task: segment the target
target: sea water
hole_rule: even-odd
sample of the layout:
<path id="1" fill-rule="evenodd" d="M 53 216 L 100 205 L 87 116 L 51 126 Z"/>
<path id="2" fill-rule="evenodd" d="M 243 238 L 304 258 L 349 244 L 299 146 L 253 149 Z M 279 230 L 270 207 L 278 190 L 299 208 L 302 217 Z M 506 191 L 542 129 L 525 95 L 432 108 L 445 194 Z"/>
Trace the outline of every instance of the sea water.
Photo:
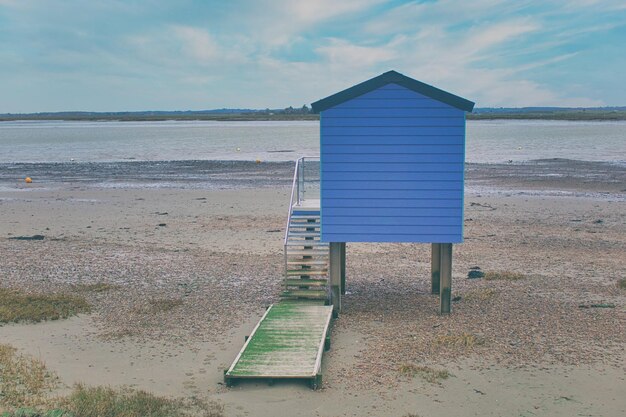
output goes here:
<path id="1" fill-rule="evenodd" d="M 146 122 L 115 122 L 18 121 L 0 123 L 0 190 L 31 189 L 24 187 L 24 177 L 33 177 L 37 187 L 48 187 L 58 183 L 83 184 L 87 183 L 101 187 L 147 187 L 230 188 L 282 185 L 289 186 L 295 158 L 319 155 L 319 123 L 315 121 L 250 122 L 180 121 Z M 520 164 L 528 161 L 554 158 L 598 162 L 626 169 L 626 122 L 508 121 L 471 121 L 467 122 L 466 161 L 476 164 Z M 583 178 L 597 173 L 593 166 L 580 174 Z"/>
<path id="2" fill-rule="evenodd" d="M 113 121 L 87 122 L 53 121 L 18 121 L 14 122 L 0 122 L 0 163 L 33 162 L 98 162 L 206 160 L 291 161 L 302 155 L 319 155 L 319 123 L 315 121 L 224 122 L 206 121 L 120 122 Z M 608 161 L 626 165 L 626 122 L 590 122 L 509 120 L 479 121 L 468 120 L 467 125 L 466 161 L 472 163 L 489 163 L 520 162 L 539 159 L 558 158 L 591 161 Z"/>

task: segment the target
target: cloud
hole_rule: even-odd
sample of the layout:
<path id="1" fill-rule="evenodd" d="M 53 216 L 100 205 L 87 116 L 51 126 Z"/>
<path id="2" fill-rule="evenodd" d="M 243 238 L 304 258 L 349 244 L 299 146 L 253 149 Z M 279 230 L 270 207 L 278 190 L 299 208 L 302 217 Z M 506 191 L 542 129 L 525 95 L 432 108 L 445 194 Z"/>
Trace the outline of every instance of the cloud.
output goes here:
<path id="1" fill-rule="evenodd" d="M 189 0 L 180 3 L 155 0 L 92 2 L 69 0 L 62 2 L 0 0 L 0 62 L 0 76 L 13 94 L 2 94 L 0 105 L 8 111 L 27 95 L 36 103 L 57 103 L 41 109 L 64 108 L 64 96 L 83 97 L 76 89 L 98 88 L 99 94 L 86 103 L 93 107 L 115 109 L 132 101 L 140 108 L 280 107 L 305 104 L 391 69 L 474 100 L 481 106 L 586 105 L 623 100 L 626 88 L 614 80 L 626 63 L 620 54 L 625 20 L 623 0 L 560 0 L 552 2 L 485 0 L 453 0 L 401 2 L 389 0 L 327 0 L 307 1 L 275 0 L 212 2 Z M 602 71 L 594 77 L 598 62 L 602 62 Z M 21 92 L 30 88 L 30 96 Z"/>
<path id="2" fill-rule="evenodd" d="M 277 3 L 293 21 L 300 25 L 304 24 L 311 25 L 331 19 L 342 15 L 356 13 L 370 8 L 375 5 L 384 3 L 384 0 L 344 0 L 340 1 L 332 0 L 300 1 L 285 0 L 287 1 Z"/>
<path id="3" fill-rule="evenodd" d="M 330 38 L 328 44 L 316 48 L 316 52 L 329 64 L 335 66 L 350 66 L 367 67 L 378 66 L 383 63 L 388 62 L 395 58 L 399 52 L 386 45 L 376 47 L 355 45 L 345 40 Z"/>
<path id="4" fill-rule="evenodd" d="M 199 61 L 209 61 L 215 58 L 218 54 L 218 46 L 209 33 L 205 30 L 198 28 L 186 26 L 173 26 L 171 30 L 176 37 L 181 41 L 183 50 L 191 57 Z"/>

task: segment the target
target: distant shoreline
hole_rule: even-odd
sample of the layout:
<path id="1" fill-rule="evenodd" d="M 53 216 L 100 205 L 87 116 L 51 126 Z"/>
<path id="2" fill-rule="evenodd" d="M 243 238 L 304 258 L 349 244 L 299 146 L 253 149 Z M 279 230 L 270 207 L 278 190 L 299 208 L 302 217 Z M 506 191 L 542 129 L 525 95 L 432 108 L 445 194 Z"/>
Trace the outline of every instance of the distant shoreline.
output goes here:
<path id="1" fill-rule="evenodd" d="M 11 114 L 0 114 L 0 122 L 17 121 L 111 121 L 129 122 L 146 121 L 219 121 L 223 122 L 234 121 L 315 121 L 319 120 L 319 114 L 256 112 L 228 113 L 200 112 L 131 112 L 109 113 L 75 112 L 61 112 L 57 113 Z M 613 109 L 541 109 L 537 110 L 525 109 L 478 109 L 473 113 L 467 113 L 467 120 L 550 120 L 573 121 L 626 121 L 626 108 L 621 107 Z"/>

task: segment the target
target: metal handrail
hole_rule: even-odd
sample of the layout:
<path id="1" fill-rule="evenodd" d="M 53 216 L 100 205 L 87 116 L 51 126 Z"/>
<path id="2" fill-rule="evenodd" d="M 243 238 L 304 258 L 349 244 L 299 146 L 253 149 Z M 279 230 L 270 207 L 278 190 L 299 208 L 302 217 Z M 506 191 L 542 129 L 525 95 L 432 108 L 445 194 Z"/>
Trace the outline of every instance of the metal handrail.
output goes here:
<path id="1" fill-rule="evenodd" d="M 288 210 L 288 215 L 284 239 L 284 255 L 285 273 L 285 277 L 288 278 L 287 274 L 288 266 L 287 244 L 289 235 L 292 214 L 293 212 L 294 196 L 298 205 L 301 203 L 301 194 L 304 194 L 305 185 L 303 180 L 302 190 L 300 186 L 300 170 L 302 170 L 302 178 L 304 181 L 304 164 L 306 158 L 313 159 L 319 159 L 319 156 L 302 156 L 296 160 L 294 174 L 292 184 L 292 188 Z"/>
<path id="2" fill-rule="evenodd" d="M 286 247 L 288 238 L 289 230 L 289 226 L 291 222 L 292 210 L 294 203 L 294 196 L 296 199 L 296 203 L 300 204 L 301 200 L 301 196 L 304 192 L 304 182 L 301 191 L 300 186 L 300 169 L 302 169 L 302 176 L 304 179 L 304 162 L 306 158 L 311 159 L 319 159 L 319 156 L 302 156 L 296 160 L 295 168 L 293 178 L 292 184 L 292 188 L 288 210 L 288 215 L 284 239 L 284 244 Z"/>

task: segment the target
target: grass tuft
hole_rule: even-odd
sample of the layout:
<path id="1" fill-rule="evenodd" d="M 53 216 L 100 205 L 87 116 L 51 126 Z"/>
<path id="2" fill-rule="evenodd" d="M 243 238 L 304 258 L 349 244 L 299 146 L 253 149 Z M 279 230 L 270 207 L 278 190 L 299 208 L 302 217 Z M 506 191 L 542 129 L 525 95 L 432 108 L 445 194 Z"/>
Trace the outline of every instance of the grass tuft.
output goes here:
<path id="1" fill-rule="evenodd" d="M 0 288 L 0 323 L 17 322 L 40 322 L 46 320 L 54 320 L 67 318 L 82 313 L 90 312 L 91 307 L 83 297 L 63 294 L 27 294 L 22 291 Z"/>
<path id="2" fill-rule="evenodd" d="M 405 376 L 412 377 L 418 376 L 430 383 L 434 383 L 439 384 L 441 380 L 448 379 L 451 375 L 447 370 L 437 370 L 427 366 L 411 364 L 402 364 L 399 368 L 399 373 Z"/>
<path id="3" fill-rule="evenodd" d="M 56 386 L 57 378 L 49 373 L 43 363 L 35 359 L 17 354 L 14 347 L 0 344 L 0 417 L 189 417 L 193 416 L 204 417 L 224 417 L 224 406 L 214 401 L 205 401 L 197 398 L 179 399 L 156 396 L 147 392 L 128 388 L 116 389 L 109 387 L 87 387 L 83 385 L 76 385 L 69 396 L 60 398 L 47 398 L 46 394 Z M 41 407 L 46 407 L 48 411 L 42 411 Z M 12 410 L 3 413 L 2 410 Z"/>
<path id="4" fill-rule="evenodd" d="M 28 407 L 41 404 L 46 393 L 56 385 L 57 378 L 47 370 L 43 362 L 39 360 L 18 354 L 16 349 L 10 345 L 0 344 L 0 410 L 3 406 L 16 407 Z"/>
<path id="5" fill-rule="evenodd" d="M 196 399 L 183 400 L 156 396 L 146 391 L 127 389 L 115 389 L 108 387 L 86 387 L 82 385 L 76 385 L 72 394 L 64 402 L 62 408 L 75 416 L 88 417 L 185 417 L 189 416 L 218 417 L 223 417 L 223 406 L 216 402 L 208 402 Z"/>
<path id="6" fill-rule="evenodd" d="M 120 340 L 129 337 L 135 336 L 138 332 L 125 327 L 124 329 L 114 330 L 103 332 L 100 336 L 105 340 Z"/>
<path id="7" fill-rule="evenodd" d="M 622 289 L 626 289 L 626 278 L 621 278 L 618 282 L 618 288 Z"/>
<path id="8" fill-rule="evenodd" d="M 459 335 L 454 335 L 450 334 L 446 335 L 441 335 L 436 337 L 434 342 L 437 346 L 470 348 L 484 344 L 484 340 L 473 334 L 469 333 L 463 333 Z"/>
<path id="9" fill-rule="evenodd" d="M 170 299 L 165 298 L 161 299 L 154 299 L 150 300 L 148 308 L 146 312 L 153 313 L 161 313 L 168 312 L 182 305 L 183 301 L 179 299 Z"/>
<path id="10" fill-rule="evenodd" d="M 118 288 L 118 286 L 116 285 L 103 282 L 97 282 L 99 283 L 85 284 L 76 284 L 71 287 L 77 292 L 86 293 L 100 293 L 110 291 Z"/>
<path id="11" fill-rule="evenodd" d="M 485 301 L 491 299 L 498 292 L 492 288 L 482 288 L 480 289 L 471 290 L 464 294 L 463 299 L 470 301 Z"/>
<path id="12" fill-rule="evenodd" d="M 526 275 L 509 271 L 494 271 L 492 272 L 486 272 L 484 278 L 487 280 L 499 280 L 514 281 L 524 279 Z"/>

